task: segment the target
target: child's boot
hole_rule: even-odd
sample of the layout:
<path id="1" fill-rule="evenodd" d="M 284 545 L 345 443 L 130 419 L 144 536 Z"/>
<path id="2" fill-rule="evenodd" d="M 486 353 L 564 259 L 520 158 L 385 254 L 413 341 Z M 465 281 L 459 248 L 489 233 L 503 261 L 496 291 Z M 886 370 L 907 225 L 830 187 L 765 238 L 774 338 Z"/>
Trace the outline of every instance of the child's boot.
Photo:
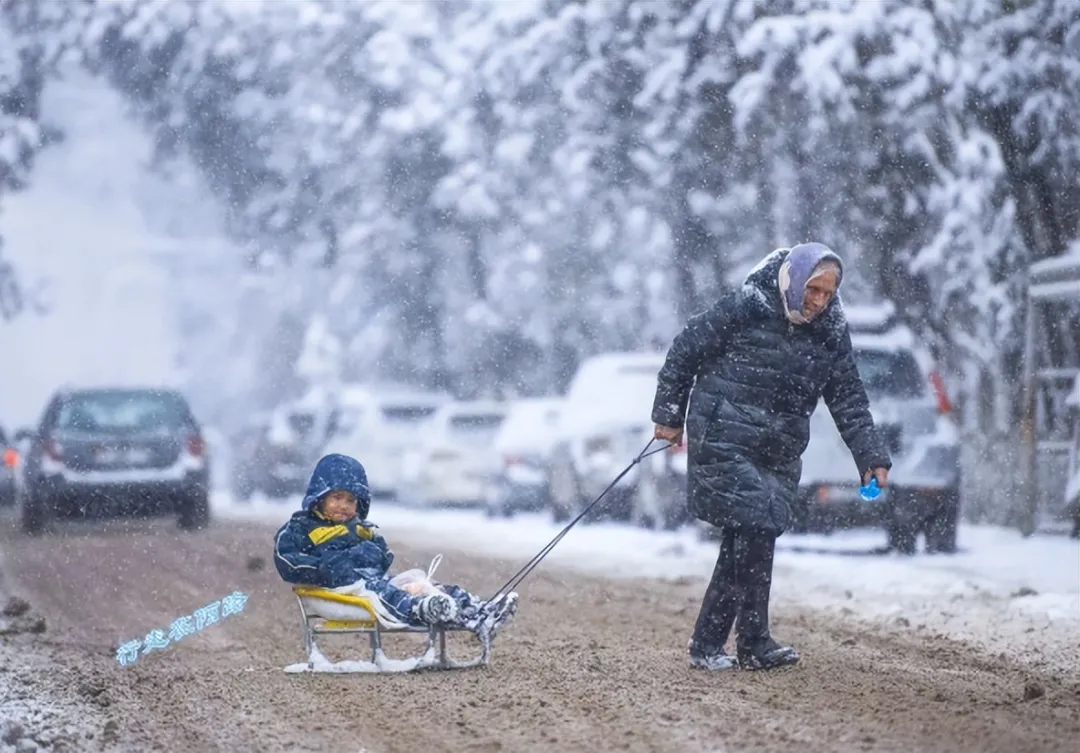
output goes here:
<path id="1" fill-rule="evenodd" d="M 498 629 L 510 621 L 516 613 L 518 602 L 518 593 L 510 592 L 495 600 L 487 602 L 481 607 L 470 628 L 474 631 L 481 641 L 488 642 L 493 638 Z"/>
<path id="2" fill-rule="evenodd" d="M 439 593 L 424 597 L 415 604 L 412 615 L 421 623 L 432 626 L 452 624 L 457 617 L 458 611 L 456 602 L 448 595 Z"/>

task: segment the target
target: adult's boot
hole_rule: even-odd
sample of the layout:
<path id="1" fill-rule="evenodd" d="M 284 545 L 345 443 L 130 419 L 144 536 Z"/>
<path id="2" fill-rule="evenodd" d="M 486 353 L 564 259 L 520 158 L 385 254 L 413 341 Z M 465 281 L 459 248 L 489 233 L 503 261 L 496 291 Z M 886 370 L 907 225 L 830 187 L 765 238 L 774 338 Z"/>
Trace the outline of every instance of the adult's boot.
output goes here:
<path id="1" fill-rule="evenodd" d="M 737 630 L 737 657 L 741 669 L 756 670 L 774 669 L 794 665 L 801 659 L 795 648 L 780 644 L 772 638 L 769 629 L 769 605 L 770 591 L 768 587 L 757 586 L 747 588 L 743 607 L 739 614 Z"/>

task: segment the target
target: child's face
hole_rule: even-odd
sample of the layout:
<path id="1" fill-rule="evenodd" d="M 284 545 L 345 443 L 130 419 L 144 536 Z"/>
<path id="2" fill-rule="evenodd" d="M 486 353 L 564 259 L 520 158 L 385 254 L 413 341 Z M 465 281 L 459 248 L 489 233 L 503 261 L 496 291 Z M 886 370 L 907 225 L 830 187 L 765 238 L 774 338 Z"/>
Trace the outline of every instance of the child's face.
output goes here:
<path id="1" fill-rule="evenodd" d="M 334 490 L 324 497 L 322 503 L 322 511 L 324 516 L 335 523 L 343 523 L 351 519 L 356 515 L 357 509 L 356 500 L 352 493 L 342 490 Z"/>

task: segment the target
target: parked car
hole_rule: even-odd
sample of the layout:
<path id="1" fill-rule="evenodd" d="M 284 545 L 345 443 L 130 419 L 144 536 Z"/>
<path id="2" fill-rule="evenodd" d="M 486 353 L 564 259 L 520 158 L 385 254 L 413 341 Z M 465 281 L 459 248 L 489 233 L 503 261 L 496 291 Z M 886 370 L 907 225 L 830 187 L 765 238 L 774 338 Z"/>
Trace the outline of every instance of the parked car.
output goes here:
<path id="1" fill-rule="evenodd" d="M 639 476 L 631 506 L 631 522 L 640 527 L 656 529 L 674 530 L 692 519 L 686 503 L 687 485 L 687 453 L 685 444 L 653 454 L 643 460 L 639 469 Z M 649 425 L 638 439 L 642 447 L 650 438 L 653 426 Z"/>
<path id="2" fill-rule="evenodd" d="M 355 457 L 365 465 L 373 497 L 397 498 L 406 473 L 406 457 L 409 451 L 418 447 L 423 438 L 426 423 L 440 407 L 452 400 L 448 395 L 392 386 L 350 385 L 341 391 L 331 417 L 329 435 L 323 451 L 342 453 Z"/>
<path id="3" fill-rule="evenodd" d="M 423 437 L 407 454 L 407 467 L 402 498 L 410 504 L 445 507 L 478 507 L 483 505 L 489 480 L 495 469 L 494 441 L 507 413 L 507 404 L 493 401 L 454 401 L 441 406 L 423 426 Z"/>
<path id="4" fill-rule="evenodd" d="M 955 552 L 959 511 L 960 452 L 959 433 L 943 383 L 926 350 L 920 346 L 911 330 L 896 322 L 892 307 L 887 306 L 873 308 L 849 307 L 848 316 L 856 364 L 866 388 L 878 430 L 884 435 L 893 459 L 888 488 L 873 502 L 865 502 L 858 496 L 858 472 L 823 400 L 811 418 L 810 442 L 803 456 L 803 470 L 794 531 L 828 531 L 838 527 L 879 526 L 886 528 L 890 547 L 903 553 L 914 553 L 918 534 L 924 533 L 928 552 Z"/>
<path id="5" fill-rule="evenodd" d="M 15 501 L 15 475 L 19 457 L 18 450 L 5 434 L 2 428 L 0 428 L 0 476 L 0 507 L 13 505 Z"/>
<path id="6" fill-rule="evenodd" d="M 255 492 L 277 499 L 299 494 L 304 491 L 315 461 L 311 453 L 304 450 L 305 446 L 289 432 L 274 431 L 273 418 L 263 417 L 254 420 L 239 433 L 235 440 L 233 456 L 232 483 L 235 498 L 242 502 L 248 501 Z"/>
<path id="7" fill-rule="evenodd" d="M 186 531 L 201 528 L 209 524 L 209 461 L 199 423 L 195 419 L 185 398 L 176 391 L 157 389 L 86 389 L 59 392 L 50 400 L 35 431 L 22 433 L 30 440 L 18 486 L 19 519 L 24 532 L 35 535 L 46 529 L 54 517 L 91 517 L 139 513 L 160 514 L 177 513 L 179 526 Z"/>
<path id="8" fill-rule="evenodd" d="M 556 521 L 564 521 L 576 515 L 611 484 L 648 442 L 652 429 L 650 413 L 659 371 L 665 360 L 665 354 L 618 352 L 593 356 L 582 363 L 568 388 L 558 424 L 548 472 L 551 506 Z M 685 497 L 679 490 L 686 483 L 666 476 L 657 488 L 638 484 L 641 467 L 636 465 L 609 491 L 605 501 L 599 504 L 594 517 L 646 521 L 655 508 L 663 511 L 664 521 L 685 517 Z M 686 463 L 673 462 L 665 472 L 685 475 Z M 658 500 L 650 496 L 652 487 L 660 489 L 663 494 Z"/>
<path id="9" fill-rule="evenodd" d="M 496 467 L 488 482 L 485 497 L 485 508 L 489 516 L 512 516 L 515 512 L 544 510 L 549 507 L 548 466 L 562 402 L 561 398 L 524 398 L 509 403 L 506 419 L 498 430 L 493 445 Z"/>

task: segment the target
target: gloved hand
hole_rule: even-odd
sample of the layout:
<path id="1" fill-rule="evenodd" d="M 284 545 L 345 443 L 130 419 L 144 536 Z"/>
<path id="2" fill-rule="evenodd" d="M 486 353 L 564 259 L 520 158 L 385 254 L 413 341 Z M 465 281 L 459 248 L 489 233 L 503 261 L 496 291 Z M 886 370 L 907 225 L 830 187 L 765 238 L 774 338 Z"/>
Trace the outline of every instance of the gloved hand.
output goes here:
<path id="1" fill-rule="evenodd" d="M 357 569 L 386 569 L 386 552 L 373 541 L 364 541 L 347 550 L 349 555 L 350 564 Z"/>

